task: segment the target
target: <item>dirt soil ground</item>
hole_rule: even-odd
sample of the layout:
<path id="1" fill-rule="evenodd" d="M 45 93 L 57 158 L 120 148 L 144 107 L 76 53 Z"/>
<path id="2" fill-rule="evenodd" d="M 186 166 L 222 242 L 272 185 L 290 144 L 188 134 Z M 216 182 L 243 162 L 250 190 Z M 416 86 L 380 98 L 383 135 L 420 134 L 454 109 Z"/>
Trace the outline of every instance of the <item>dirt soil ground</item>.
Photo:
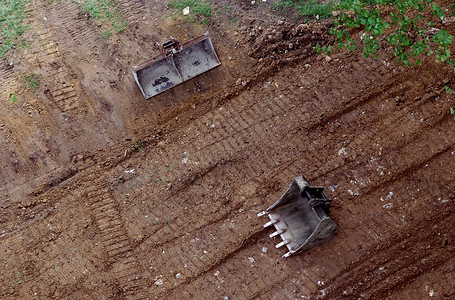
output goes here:
<path id="1" fill-rule="evenodd" d="M 219 8 L 230 6 L 210 26 L 185 22 L 173 16 L 163 1 L 115 0 L 129 26 L 126 31 L 107 40 L 101 37 L 101 28 L 72 1 L 30 1 L 28 22 L 34 28 L 25 34 L 32 47 L 13 51 L 0 65 L 1 102 L 0 117 L 0 299 L 455 299 L 455 119 L 448 113 L 455 104 L 453 95 L 445 92 L 444 86 L 455 86 L 454 71 L 431 61 L 413 69 L 400 66 L 387 51 L 377 60 L 361 58 L 358 54 L 342 53 L 329 57 L 316 55 L 311 47 L 330 40 L 325 23 L 291 24 L 272 14 L 266 4 L 252 6 L 250 1 L 219 1 Z M 281 258 L 286 250 L 274 248 L 278 241 L 268 237 L 272 230 L 261 227 L 267 221 L 256 215 L 277 200 L 297 175 L 304 175 L 312 184 L 324 186 L 333 203 L 331 215 L 339 227 L 338 235 L 328 243 L 288 259 Z M 156 44 L 172 35 L 184 42 L 208 30 L 223 65 L 149 100 L 144 100 L 130 72 L 131 67 L 157 54 Z M 43 76 L 36 92 L 23 87 L 21 75 L 31 72 Z M 18 102 L 7 102 L 10 92 L 18 95 Z M 443 25 L 454 32 L 454 22 Z"/>

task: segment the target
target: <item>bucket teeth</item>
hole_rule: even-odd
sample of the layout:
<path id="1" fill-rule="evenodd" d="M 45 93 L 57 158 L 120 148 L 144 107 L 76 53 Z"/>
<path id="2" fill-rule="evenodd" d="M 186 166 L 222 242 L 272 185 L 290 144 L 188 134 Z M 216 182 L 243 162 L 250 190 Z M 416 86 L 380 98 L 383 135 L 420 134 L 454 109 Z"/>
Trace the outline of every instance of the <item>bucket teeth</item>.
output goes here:
<path id="1" fill-rule="evenodd" d="M 256 215 L 259 217 L 261 217 L 267 214 L 267 212 L 265 211 L 263 211 L 259 213 Z"/>
<path id="2" fill-rule="evenodd" d="M 293 254 L 291 252 L 288 252 L 281 257 L 285 258 L 289 257 Z"/>
<path id="3" fill-rule="evenodd" d="M 290 243 L 290 241 L 288 240 L 284 240 L 275 246 L 277 247 L 275 248 L 279 248 L 285 245 Z"/>
<path id="4" fill-rule="evenodd" d="M 282 229 L 278 230 L 269 235 L 270 238 L 272 238 L 281 234 L 285 231 L 284 230 L 280 230 Z"/>
<path id="5" fill-rule="evenodd" d="M 268 227 L 277 223 L 279 221 L 277 220 L 272 220 L 263 225 L 265 227 L 263 228 Z"/>

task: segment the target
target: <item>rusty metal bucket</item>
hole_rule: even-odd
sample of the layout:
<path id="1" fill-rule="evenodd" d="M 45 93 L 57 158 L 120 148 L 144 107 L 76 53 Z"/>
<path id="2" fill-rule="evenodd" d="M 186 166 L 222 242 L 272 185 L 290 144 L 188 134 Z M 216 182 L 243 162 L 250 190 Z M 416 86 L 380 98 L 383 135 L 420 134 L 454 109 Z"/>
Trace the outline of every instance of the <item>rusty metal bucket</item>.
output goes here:
<path id="1" fill-rule="evenodd" d="M 181 83 L 219 66 L 221 64 L 218 58 L 208 33 L 205 34 L 185 43 L 181 47 L 175 39 L 171 40 L 176 42 L 174 48 L 166 52 L 164 51 L 157 57 L 141 64 L 133 67 L 132 73 L 143 95 L 146 99 L 150 98 L 167 90 Z M 168 41 L 161 48 L 165 45 Z"/>
<path id="2" fill-rule="evenodd" d="M 303 176 L 298 176 L 292 183 L 289 188 L 283 196 L 265 211 L 258 214 L 258 216 L 268 215 L 270 221 L 265 224 L 264 227 L 274 226 L 276 230 L 270 237 L 280 236 L 282 241 L 275 246 L 278 248 L 285 245 L 289 251 L 282 257 L 288 257 L 292 255 L 312 248 L 328 241 L 336 235 L 337 230 L 337 226 L 329 216 L 329 206 L 331 201 L 325 195 L 322 187 L 311 186 Z"/>

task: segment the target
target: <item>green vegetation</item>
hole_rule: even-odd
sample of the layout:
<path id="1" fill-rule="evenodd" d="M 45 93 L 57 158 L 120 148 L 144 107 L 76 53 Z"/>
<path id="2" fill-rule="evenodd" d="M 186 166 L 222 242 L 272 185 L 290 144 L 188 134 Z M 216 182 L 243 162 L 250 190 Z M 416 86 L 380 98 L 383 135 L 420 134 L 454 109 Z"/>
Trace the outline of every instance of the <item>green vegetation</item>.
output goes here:
<path id="1" fill-rule="evenodd" d="M 24 282 L 25 279 L 24 274 L 25 273 L 23 269 L 22 271 L 17 271 L 15 272 L 15 276 L 14 276 L 15 278 L 11 284 L 13 286 L 21 283 Z"/>
<path id="2" fill-rule="evenodd" d="M 455 68 L 455 62 L 449 48 L 453 42 L 453 37 L 446 30 L 434 27 L 433 18 L 445 19 L 449 8 L 442 8 L 432 0 L 411 0 L 407 1 L 393 0 L 341 0 L 333 7 L 339 16 L 330 31 L 336 38 L 335 48 L 340 49 L 347 48 L 353 51 L 360 48 L 365 57 L 378 57 L 378 51 L 391 47 L 398 60 L 408 66 L 412 63 L 416 65 L 422 64 L 422 57 L 426 55 L 434 58 L 436 62 L 444 62 Z M 321 47 L 317 45 L 316 50 L 330 54 L 333 50 L 332 46 Z M 355 39 L 351 34 L 355 29 L 363 31 L 360 41 Z"/>
<path id="3" fill-rule="evenodd" d="M 20 39 L 22 35 L 29 27 L 23 23 L 26 17 L 25 7 L 29 0 L 0 0 L 0 57 L 4 56 L 8 51 L 19 46 L 24 45 L 24 41 Z"/>
<path id="4" fill-rule="evenodd" d="M 112 183 L 110 183 L 110 187 L 113 189 L 118 186 L 120 185 L 120 183 L 124 182 L 124 178 L 123 175 L 120 175 L 114 179 Z"/>
<path id="5" fill-rule="evenodd" d="M 166 219 L 163 223 L 163 227 L 167 227 L 168 225 L 168 224 L 172 223 L 172 220 L 170 219 Z"/>
<path id="6" fill-rule="evenodd" d="M 16 96 L 14 93 L 10 93 L 9 96 L 8 102 L 11 103 L 17 102 L 18 100 L 17 94 Z"/>
<path id="7" fill-rule="evenodd" d="M 26 86 L 28 88 L 34 91 L 36 91 L 39 86 L 41 82 L 42 75 L 39 75 L 34 73 L 30 73 L 30 74 L 22 76 L 22 81 Z"/>
<path id="8" fill-rule="evenodd" d="M 322 4 L 315 0 L 279 0 L 276 4 L 274 8 L 277 12 L 278 11 L 282 12 L 286 10 L 295 10 L 300 16 L 307 17 L 313 17 L 317 16 L 321 18 L 325 18 L 331 16 L 332 10 L 332 3 Z"/>
<path id="9" fill-rule="evenodd" d="M 168 7 L 174 9 L 178 10 L 181 12 L 184 8 L 189 7 L 190 9 L 190 15 L 185 16 L 185 20 L 188 21 L 193 22 L 197 19 L 201 24 L 207 24 L 211 22 L 211 18 L 213 14 L 212 8 L 209 0 L 172 0 L 168 3 Z"/>
<path id="10" fill-rule="evenodd" d="M 143 141 L 139 141 L 131 147 L 132 151 L 137 152 L 141 151 L 143 149 L 144 143 Z"/>
<path id="11" fill-rule="evenodd" d="M 116 5 L 112 0 L 84 0 L 82 10 L 85 13 L 87 13 L 93 18 L 100 21 L 103 28 L 102 38 L 108 39 L 114 34 L 118 34 L 124 31 L 128 26 L 127 22 L 122 19 L 121 14 Z"/>

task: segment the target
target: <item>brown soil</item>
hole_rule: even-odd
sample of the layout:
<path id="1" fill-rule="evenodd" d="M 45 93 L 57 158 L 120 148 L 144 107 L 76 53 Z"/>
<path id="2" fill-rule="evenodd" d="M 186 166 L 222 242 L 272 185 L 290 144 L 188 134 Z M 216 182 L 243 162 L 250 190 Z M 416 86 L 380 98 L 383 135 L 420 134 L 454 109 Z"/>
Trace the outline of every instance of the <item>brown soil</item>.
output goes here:
<path id="1" fill-rule="evenodd" d="M 0 65 L 1 101 L 0 120 L 0 242 L 0 299 L 253 299 L 455 299 L 455 173 L 455 122 L 449 111 L 455 104 L 452 94 L 445 93 L 444 86 L 455 86 L 454 71 L 429 61 L 418 68 L 403 68 L 387 53 L 375 61 L 346 52 L 328 57 L 315 55 L 312 46 L 329 40 L 326 24 L 292 25 L 270 14 L 265 4 L 251 8 L 250 1 L 238 1 L 209 27 L 175 20 L 167 9 L 165 1 L 117 0 L 117 4 L 130 25 L 126 31 L 105 41 L 95 21 L 81 13 L 75 1 L 31 1 L 28 20 L 33 29 L 26 34 L 31 47 L 13 52 Z M 277 200 L 296 176 L 303 174 L 313 184 L 322 185 L 333 202 L 331 213 L 340 230 L 331 242 L 284 260 L 284 249 L 277 250 L 257 214 Z M 131 75 L 129 68 L 157 54 L 156 44 L 171 35 L 185 41 L 209 29 L 222 66 L 151 99 L 144 100 Z M 32 72 L 43 75 L 37 92 L 23 87 L 21 75 Z M 18 102 L 7 102 L 10 92 L 18 95 Z M 447 23 L 446 28 L 453 32 L 455 23 Z"/>

